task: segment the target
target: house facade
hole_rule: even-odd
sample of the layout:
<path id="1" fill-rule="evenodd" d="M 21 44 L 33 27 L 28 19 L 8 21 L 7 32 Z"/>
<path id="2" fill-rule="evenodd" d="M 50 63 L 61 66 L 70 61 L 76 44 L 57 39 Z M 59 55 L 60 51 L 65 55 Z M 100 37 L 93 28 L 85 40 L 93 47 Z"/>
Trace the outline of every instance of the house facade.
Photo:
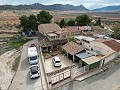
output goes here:
<path id="1" fill-rule="evenodd" d="M 55 49 L 60 48 L 58 47 L 66 43 L 67 43 L 67 35 L 68 35 L 67 31 L 63 30 L 56 24 L 52 24 L 54 23 L 50 24 L 42 24 L 38 26 L 38 31 L 39 31 L 38 35 L 38 39 L 41 35 L 40 34 L 42 34 L 42 36 L 46 37 L 45 38 L 43 42 L 42 43 L 42 50 L 44 51 L 48 51 L 49 52 Z"/>

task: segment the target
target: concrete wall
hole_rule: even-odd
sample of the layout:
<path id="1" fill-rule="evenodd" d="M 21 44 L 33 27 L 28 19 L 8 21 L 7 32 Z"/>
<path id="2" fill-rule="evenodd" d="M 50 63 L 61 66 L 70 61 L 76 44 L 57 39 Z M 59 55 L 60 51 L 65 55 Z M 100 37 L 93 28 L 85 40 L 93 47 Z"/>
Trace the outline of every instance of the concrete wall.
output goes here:
<path id="1" fill-rule="evenodd" d="M 104 64 L 105 64 L 112 60 L 116 58 L 116 53 L 113 53 L 113 54 L 106 58 Z"/>

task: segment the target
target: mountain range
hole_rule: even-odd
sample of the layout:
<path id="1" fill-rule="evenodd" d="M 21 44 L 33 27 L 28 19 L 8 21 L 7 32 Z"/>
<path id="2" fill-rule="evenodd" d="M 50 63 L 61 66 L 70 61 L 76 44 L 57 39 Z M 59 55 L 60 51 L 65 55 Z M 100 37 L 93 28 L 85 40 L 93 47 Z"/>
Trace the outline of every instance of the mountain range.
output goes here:
<path id="1" fill-rule="evenodd" d="M 116 6 L 110 6 L 96 9 L 92 10 L 90 10 L 83 6 L 82 4 L 78 6 L 76 6 L 68 4 L 65 5 L 61 4 L 46 5 L 45 5 L 38 3 L 34 3 L 36 4 L 24 5 L 15 5 L 17 6 L 11 5 L 0 5 L 0 10 L 29 10 L 27 9 L 31 10 L 29 9 L 34 10 L 32 9 L 41 10 L 52 10 L 50 11 L 56 10 L 60 10 L 62 11 L 65 10 L 63 11 L 68 10 L 72 10 L 87 11 L 120 11 L 120 5 Z"/>
<path id="2" fill-rule="evenodd" d="M 109 6 L 101 8 L 95 9 L 92 11 L 120 11 L 120 5 L 116 6 Z"/>
<path id="3" fill-rule="evenodd" d="M 87 11 L 89 10 L 82 5 L 76 6 L 75 6 L 68 4 L 64 5 L 60 4 L 46 5 L 45 5 L 38 3 L 34 3 L 36 4 L 26 5 L 19 5 L 15 6 L 11 5 L 2 5 L 0 6 L 0 10 L 20 10 L 31 9 L 44 10 L 76 10 Z"/>

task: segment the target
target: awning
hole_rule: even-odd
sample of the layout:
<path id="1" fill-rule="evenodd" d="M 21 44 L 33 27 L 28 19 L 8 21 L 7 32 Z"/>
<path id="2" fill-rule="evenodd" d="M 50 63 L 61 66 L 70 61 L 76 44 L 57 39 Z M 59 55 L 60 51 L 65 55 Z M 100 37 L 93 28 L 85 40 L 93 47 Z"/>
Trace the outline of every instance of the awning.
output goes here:
<path id="1" fill-rule="evenodd" d="M 101 60 L 101 59 L 95 56 L 92 56 L 84 59 L 80 59 L 89 65 L 97 62 Z"/>

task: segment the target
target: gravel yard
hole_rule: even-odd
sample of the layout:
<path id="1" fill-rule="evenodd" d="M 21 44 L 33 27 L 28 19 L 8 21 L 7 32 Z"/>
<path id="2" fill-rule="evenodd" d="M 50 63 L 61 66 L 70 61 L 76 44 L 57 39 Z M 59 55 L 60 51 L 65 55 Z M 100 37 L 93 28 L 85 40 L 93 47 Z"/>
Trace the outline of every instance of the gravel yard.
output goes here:
<path id="1" fill-rule="evenodd" d="M 16 57 L 17 59 L 20 55 L 20 51 L 18 51 L 15 49 L 12 50 L 7 52 L 6 52 L 0 56 L 0 67 L 1 65 L 0 70 L 0 90 L 7 90 L 9 86 L 10 85 L 13 78 L 15 74 L 15 70 L 13 70 L 13 66 L 16 60 L 17 60 Z"/>

